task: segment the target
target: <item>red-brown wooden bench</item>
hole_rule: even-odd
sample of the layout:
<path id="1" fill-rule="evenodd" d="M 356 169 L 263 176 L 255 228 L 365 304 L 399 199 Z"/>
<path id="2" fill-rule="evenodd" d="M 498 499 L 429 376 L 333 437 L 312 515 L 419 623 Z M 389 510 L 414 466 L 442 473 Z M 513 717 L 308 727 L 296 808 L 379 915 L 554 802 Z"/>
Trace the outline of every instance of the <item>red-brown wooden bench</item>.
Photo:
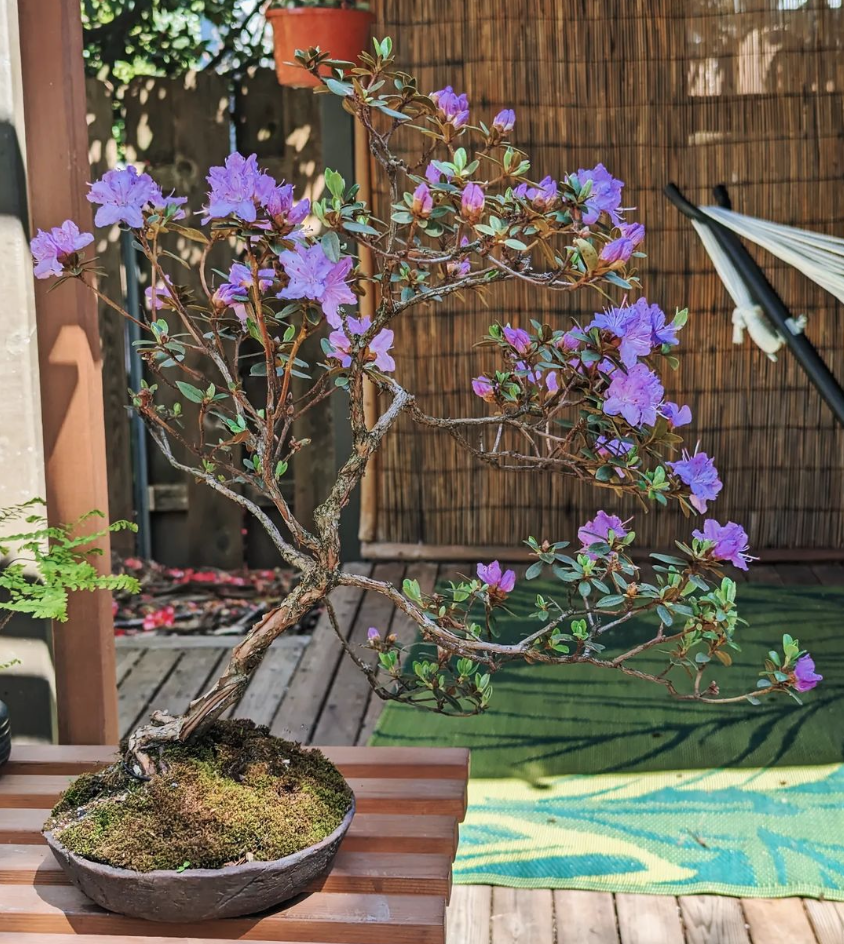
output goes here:
<path id="1" fill-rule="evenodd" d="M 358 811 L 330 874 L 301 899 L 259 916 L 182 925 L 147 922 L 106 912 L 69 884 L 39 833 L 48 811 L 72 776 L 110 762 L 115 749 L 100 747 L 15 746 L 11 760 L 0 773 L 0 944 L 141 944 L 200 944 L 211 941 L 306 942 L 328 944 L 445 944 L 445 910 L 451 888 L 451 868 L 457 845 L 458 825 L 465 814 L 469 751 L 458 749 L 428 749 L 352 747 L 322 748 L 348 779 L 356 794 Z"/>

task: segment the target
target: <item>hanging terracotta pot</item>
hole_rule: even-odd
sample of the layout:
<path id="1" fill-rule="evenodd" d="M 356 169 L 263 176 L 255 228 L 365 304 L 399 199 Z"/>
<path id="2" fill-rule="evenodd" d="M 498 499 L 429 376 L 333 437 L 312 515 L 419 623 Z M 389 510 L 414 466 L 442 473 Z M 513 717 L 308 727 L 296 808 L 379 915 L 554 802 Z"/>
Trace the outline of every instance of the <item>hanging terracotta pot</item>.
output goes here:
<path id="1" fill-rule="evenodd" d="M 295 50 L 319 46 L 321 51 L 330 53 L 333 59 L 355 61 L 360 52 L 369 48 L 370 27 L 374 19 L 372 12 L 358 9 L 334 7 L 295 7 L 291 8 L 271 8 L 265 13 L 273 28 L 275 61 L 277 77 L 280 84 L 292 87 L 312 87 L 320 84 L 316 78 L 300 67 L 287 64 L 294 61 Z"/>

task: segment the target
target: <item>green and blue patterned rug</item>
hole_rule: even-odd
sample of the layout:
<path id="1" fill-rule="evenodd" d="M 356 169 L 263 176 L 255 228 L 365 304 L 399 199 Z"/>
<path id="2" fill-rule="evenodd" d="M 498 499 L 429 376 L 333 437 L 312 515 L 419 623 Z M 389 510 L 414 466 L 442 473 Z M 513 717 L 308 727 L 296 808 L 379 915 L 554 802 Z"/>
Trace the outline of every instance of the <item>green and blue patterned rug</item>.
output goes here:
<path id="1" fill-rule="evenodd" d="M 734 667 L 716 672 L 723 695 L 752 688 L 766 650 L 789 631 L 811 651 L 826 681 L 806 696 L 803 708 L 787 698 L 721 707 L 674 702 L 654 686 L 589 667 L 510 666 L 495 677 L 493 705 L 485 715 L 465 720 L 418 713 L 404 706 L 386 705 L 372 744 L 466 746 L 473 750 L 469 813 L 462 829 L 454 880 L 463 883 L 675 894 L 704 892 L 746 896 L 806 896 L 844 899 L 844 588 L 739 586 L 742 614 L 751 624 L 742 630 Z M 534 594 L 552 589 L 536 581 L 516 588 L 513 611 L 526 613 Z M 626 645 L 650 627 L 629 625 L 622 641 Z"/>

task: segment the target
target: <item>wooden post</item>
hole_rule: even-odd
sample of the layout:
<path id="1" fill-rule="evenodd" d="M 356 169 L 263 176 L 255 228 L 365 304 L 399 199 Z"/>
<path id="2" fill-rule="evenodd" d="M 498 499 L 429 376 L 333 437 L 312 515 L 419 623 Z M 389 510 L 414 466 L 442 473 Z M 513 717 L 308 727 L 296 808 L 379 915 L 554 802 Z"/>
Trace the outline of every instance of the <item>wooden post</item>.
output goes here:
<path id="1" fill-rule="evenodd" d="M 48 295 L 46 281 L 36 282 L 36 304 L 48 516 L 51 522 L 67 522 L 92 509 L 108 510 L 108 496 L 100 345 L 95 298 L 73 282 Z M 85 198 L 89 176 L 85 81 L 82 54 L 82 31 L 78 0 L 18 0 L 30 217 L 33 230 L 57 225 L 70 217 L 84 230 L 92 230 L 91 207 Z M 54 625 L 54 654 L 56 670 L 59 738 L 62 743 L 115 744 L 118 734 L 114 644 L 110 593 L 100 591 L 71 596 L 68 622 Z M 103 540 L 100 564 L 105 573 L 110 567 L 110 542 Z"/>

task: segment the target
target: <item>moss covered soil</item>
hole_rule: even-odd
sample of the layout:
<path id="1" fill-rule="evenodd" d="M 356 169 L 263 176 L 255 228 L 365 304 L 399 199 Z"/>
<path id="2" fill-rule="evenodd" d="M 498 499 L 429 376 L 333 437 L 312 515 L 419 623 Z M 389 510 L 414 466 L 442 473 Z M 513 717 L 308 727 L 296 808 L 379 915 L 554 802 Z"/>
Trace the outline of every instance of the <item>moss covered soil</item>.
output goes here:
<path id="1" fill-rule="evenodd" d="M 140 781 L 126 772 L 121 763 L 76 779 L 55 806 L 47 825 L 66 848 L 90 860 L 144 873 L 155 869 L 214 868 L 250 861 L 273 861 L 320 842 L 340 825 L 352 802 L 352 792 L 340 773 L 321 753 L 271 736 L 266 728 L 244 721 L 221 721 L 193 743 L 162 749 L 158 772 L 150 781 Z"/>

